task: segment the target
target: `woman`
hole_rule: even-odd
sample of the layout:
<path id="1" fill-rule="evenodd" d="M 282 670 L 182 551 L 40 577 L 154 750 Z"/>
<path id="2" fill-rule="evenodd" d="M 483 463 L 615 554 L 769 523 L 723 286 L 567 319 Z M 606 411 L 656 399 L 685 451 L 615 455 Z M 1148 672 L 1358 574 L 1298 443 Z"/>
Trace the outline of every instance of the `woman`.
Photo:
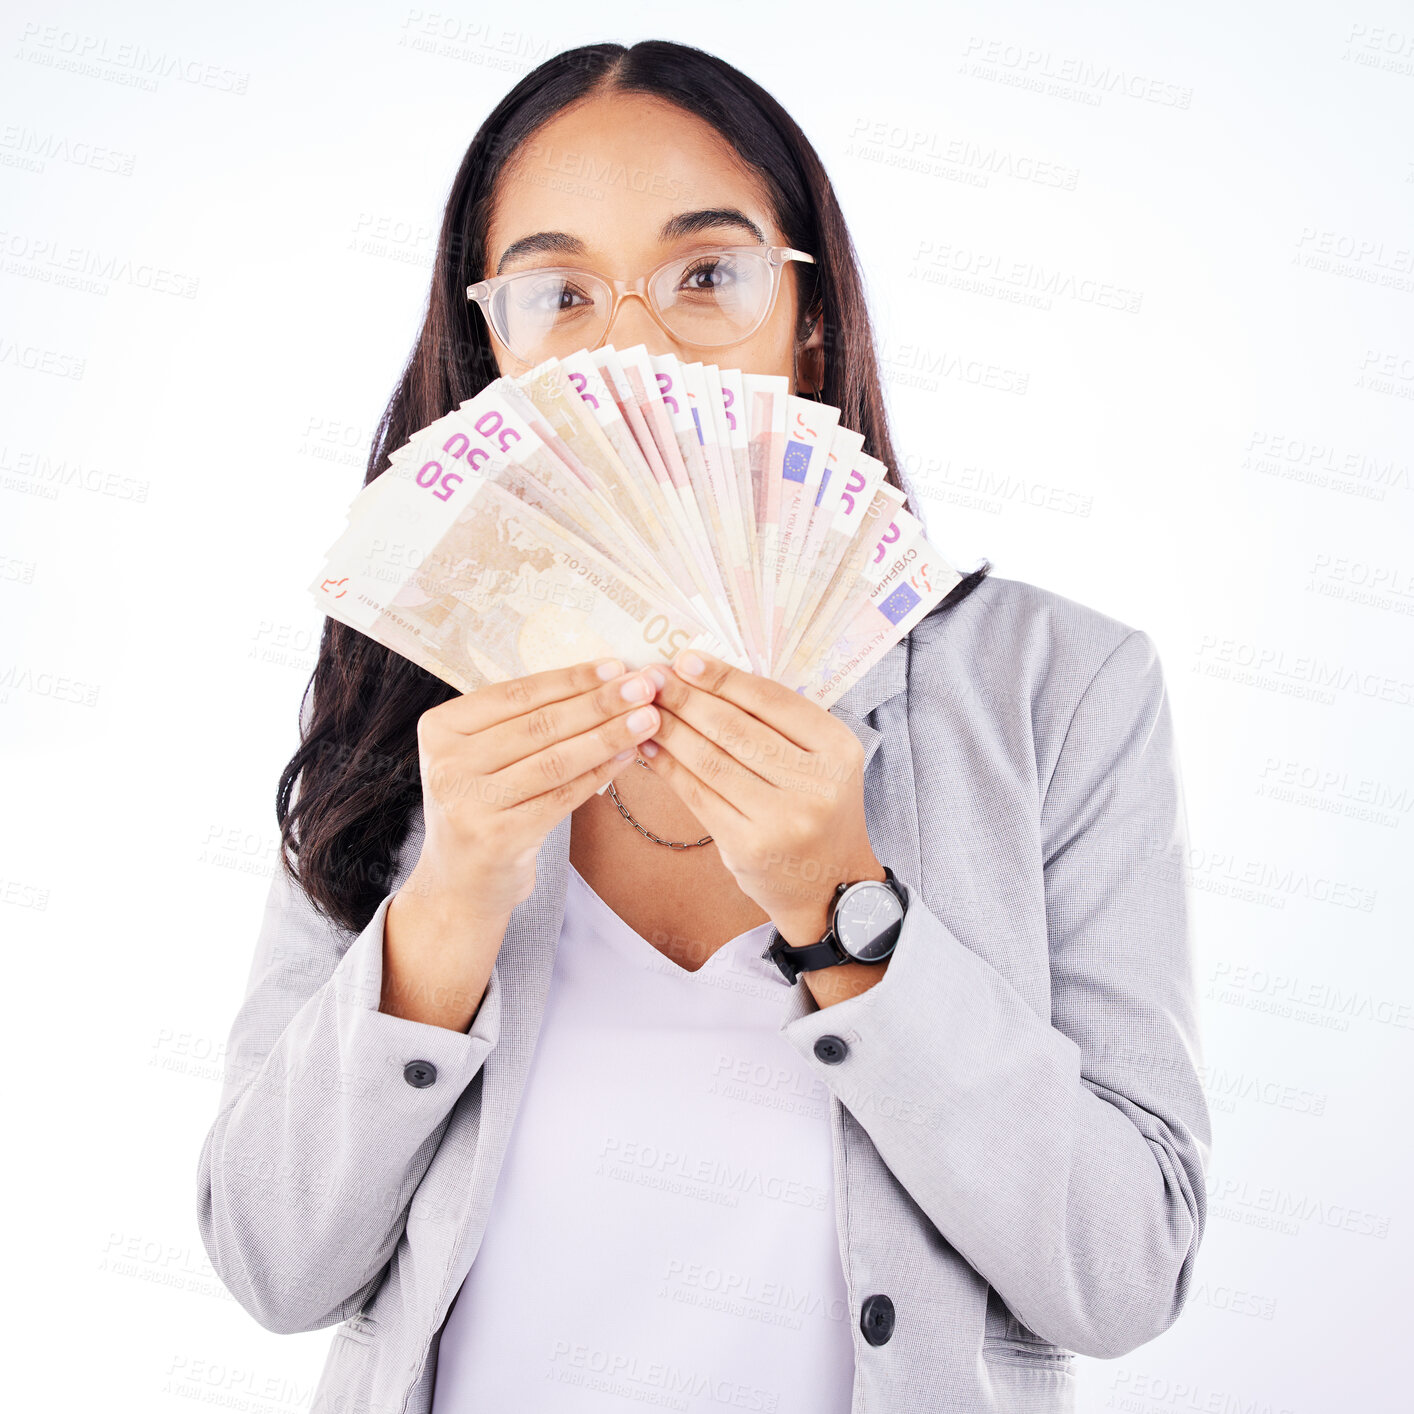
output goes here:
<path id="1" fill-rule="evenodd" d="M 200 1161 L 200 1229 L 215 1270 L 267 1329 L 296 1333 L 339 1323 L 314 1406 L 323 1410 L 600 1410 L 628 1401 L 828 1413 L 1071 1409 L 1073 1352 L 1115 1358 L 1168 1329 L 1185 1303 L 1204 1226 L 1209 1123 L 1201 1086 L 1183 871 L 1184 808 L 1161 669 L 1148 635 L 1055 594 L 988 574 L 985 563 L 826 711 L 762 677 L 717 663 L 582 664 L 461 695 L 358 633 L 328 622 L 298 749 L 281 778 L 278 810 L 293 869 L 277 875 L 231 1046 L 232 1068 Z M 590 46 L 552 57 L 518 84 L 477 133 L 451 189 L 424 327 L 368 464 L 485 385 L 546 355 L 541 327 L 472 308 L 467 287 L 522 270 L 572 266 L 563 297 L 600 341 L 790 377 L 894 464 L 859 274 L 842 216 L 814 150 L 781 107 L 739 71 L 696 49 L 657 42 Z M 716 250 L 740 246 L 794 248 L 747 335 L 708 354 L 681 342 L 666 311 L 630 294 L 596 311 L 583 294 L 593 272 L 626 280 L 682 260 L 683 278 L 714 279 Z M 843 886 L 860 908 L 831 908 Z"/>

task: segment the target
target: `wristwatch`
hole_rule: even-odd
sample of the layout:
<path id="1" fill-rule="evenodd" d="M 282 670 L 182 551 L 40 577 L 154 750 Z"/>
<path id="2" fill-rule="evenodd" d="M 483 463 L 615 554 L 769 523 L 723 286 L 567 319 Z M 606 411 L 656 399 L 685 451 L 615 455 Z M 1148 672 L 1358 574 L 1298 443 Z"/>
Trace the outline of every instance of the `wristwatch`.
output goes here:
<path id="1" fill-rule="evenodd" d="M 894 951 L 907 909 L 908 891 L 885 865 L 886 881 L 869 879 L 838 885 L 830 902 L 830 923 L 818 943 L 791 947 L 773 927 L 770 943 L 761 956 L 775 962 L 787 982 L 794 985 L 800 973 L 851 962 L 878 964 L 884 962 Z"/>

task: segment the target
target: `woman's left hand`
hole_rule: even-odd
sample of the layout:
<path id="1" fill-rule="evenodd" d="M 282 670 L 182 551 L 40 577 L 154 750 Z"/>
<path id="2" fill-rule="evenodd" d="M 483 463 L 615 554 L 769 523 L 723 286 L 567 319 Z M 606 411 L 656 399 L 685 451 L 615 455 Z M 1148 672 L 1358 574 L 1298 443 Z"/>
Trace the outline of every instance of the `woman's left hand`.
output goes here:
<path id="1" fill-rule="evenodd" d="M 698 650 L 685 650 L 663 674 L 666 680 L 653 699 L 662 723 L 651 740 L 658 752 L 640 745 L 640 754 L 710 832 L 723 861 L 744 893 L 765 910 L 786 942 L 796 947 L 818 941 L 829 921 L 829 903 L 838 883 L 886 876 L 869 843 L 863 802 L 863 748 L 851 728 L 823 708 L 770 678 L 735 668 Z M 701 673 L 688 673 L 694 656 L 702 661 Z"/>

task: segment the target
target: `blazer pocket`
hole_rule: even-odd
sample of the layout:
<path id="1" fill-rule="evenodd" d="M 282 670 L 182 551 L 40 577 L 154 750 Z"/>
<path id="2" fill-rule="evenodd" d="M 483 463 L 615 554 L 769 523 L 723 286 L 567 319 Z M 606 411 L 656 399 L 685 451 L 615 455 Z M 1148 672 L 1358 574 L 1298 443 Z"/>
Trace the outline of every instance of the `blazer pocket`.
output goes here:
<path id="1" fill-rule="evenodd" d="M 983 1358 L 990 1362 L 1025 1366 L 1030 1368 L 1073 1369 L 1075 1354 L 1041 1337 L 1021 1322 L 1004 1303 L 994 1289 L 989 1289 L 982 1352 Z"/>
<path id="2" fill-rule="evenodd" d="M 982 1349 L 983 1358 L 992 1362 L 1068 1371 L 1073 1369 L 1075 1354 L 1040 1338 L 1015 1331 L 1005 1336 L 989 1336 L 984 1339 Z"/>

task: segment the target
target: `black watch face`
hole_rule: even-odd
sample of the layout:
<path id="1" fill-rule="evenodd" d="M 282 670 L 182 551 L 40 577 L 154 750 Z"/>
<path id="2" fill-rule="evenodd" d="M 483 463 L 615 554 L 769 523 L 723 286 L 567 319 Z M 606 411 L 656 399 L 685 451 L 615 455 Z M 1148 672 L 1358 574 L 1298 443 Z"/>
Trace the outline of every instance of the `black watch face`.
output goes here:
<path id="1" fill-rule="evenodd" d="M 843 897 L 835 915 L 835 932 L 845 951 L 856 960 L 866 962 L 879 960 L 889 955 L 901 930 L 904 911 L 902 902 L 887 884 L 867 880 L 863 885 L 854 887 Z"/>

